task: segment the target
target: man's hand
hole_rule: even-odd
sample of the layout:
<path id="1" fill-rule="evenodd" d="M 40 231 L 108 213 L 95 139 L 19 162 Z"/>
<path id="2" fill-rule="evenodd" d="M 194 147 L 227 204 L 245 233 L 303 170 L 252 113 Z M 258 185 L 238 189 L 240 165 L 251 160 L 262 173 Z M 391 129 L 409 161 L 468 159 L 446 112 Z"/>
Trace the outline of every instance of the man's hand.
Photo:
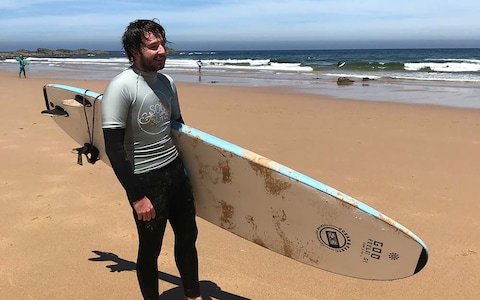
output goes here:
<path id="1" fill-rule="evenodd" d="M 155 218 L 156 214 L 155 210 L 150 200 L 146 197 L 145 197 L 140 200 L 133 202 L 133 206 L 137 214 L 138 220 L 149 221 Z"/>

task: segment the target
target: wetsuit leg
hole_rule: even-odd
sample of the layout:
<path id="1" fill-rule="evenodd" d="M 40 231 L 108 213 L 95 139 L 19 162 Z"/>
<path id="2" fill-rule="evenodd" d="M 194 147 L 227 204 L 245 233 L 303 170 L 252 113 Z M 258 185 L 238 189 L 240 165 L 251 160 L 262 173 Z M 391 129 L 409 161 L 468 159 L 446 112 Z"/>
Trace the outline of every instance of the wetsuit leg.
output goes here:
<path id="1" fill-rule="evenodd" d="M 144 187 L 146 192 L 146 196 L 150 199 L 156 211 L 156 218 L 147 222 L 138 220 L 136 213 L 133 212 L 137 228 L 139 239 L 139 244 L 137 260 L 137 276 L 140 288 L 144 299 L 153 299 L 158 300 L 159 295 L 158 270 L 158 261 L 170 208 L 170 205 L 172 180 L 169 175 L 169 165 L 165 168 L 151 172 L 146 174 L 138 175 L 140 181 Z"/>
<path id="2" fill-rule="evenodd" d="M 137 226 L 139 238 L 139 244 L 137 260 L 137 277 L 142 294 L 145 300 L 146 299 L 158 300 L 159 294 L 158 271 L 158 259 L 160 252 L 164 233 L 166 224 L 166 219 L 159 219 L 155 228 L 153 229 L 145 222 L 137 220 Z"/>
<path id="3" fill-rule="evenodd" d="M 198 259 L 196 247 L 195 245 L 198 233 L 195 217 L 194 199 L 191 190 L 189 181 L 184 172 L 183 162 L 181 163 L 176 171 L 175 177 L 178 178 L 173 182 L 178 183 L 175 191 L 174 198 L 171 203 L 171 211 L 169 220 L 175 235 L 175 247 L 174 251 L 176 264 L 180 274 L 186 296 L 192 298 L 200 296 L 198 269 Z"/>
<path id="4" fill-rule="evenodd" d="M 195 244 L 198 232 L 196 224 L 194 201 L 189 182 L 185 174 L 182 161 L 178 158 L 168 166 L 139 177 L 146 190 L 146 195 L 151 201 L 156 211 L 157 217 L 150 221 L 146 222 L 138 220 L 135 213 L 134 214 L 139 236 L 139 248 L 137 262 L 137 276 L 144 299 L 158 299 L 158 261 L 167 220 L 169 220 L 175 235 L 175 246 L 174 253 L 177 266 L 183 283 L 185 295 L 192 298 L 200 296 L 198 273 L 198 260 Z"/>

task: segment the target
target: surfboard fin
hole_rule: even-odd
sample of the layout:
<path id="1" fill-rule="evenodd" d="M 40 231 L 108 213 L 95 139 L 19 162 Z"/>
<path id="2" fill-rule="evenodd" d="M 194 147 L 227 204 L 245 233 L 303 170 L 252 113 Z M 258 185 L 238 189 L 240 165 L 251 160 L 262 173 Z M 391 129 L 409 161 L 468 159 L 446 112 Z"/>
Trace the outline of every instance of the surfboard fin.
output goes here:
<path id="1" fill-rule="evenodd" d="M 68 117 L 69 115 L 67 111 L 66 111 L 61 107 L 57 105 L 57 106 L 54 107 L 54 109 L 46 110 L 44 110 L 40 113 L 43 115 L 54 117 L 62 116 L 64 117 Z"/>
<path id="2" fill-rule="evenodd" d="M 90 101 L 89 101 L 84 97 L 80 95 L 75 95 L 74 99 L 66 99 L 62 101 L 62 104 L 67 106 L 76 107 L 91 107 L 92 105 Z"/>
<path id="3" fill-rule="evenodd" d="M 99 160 L 99 151 L 93 144 L 89 143 L 85 143 L 83 147 L 81 147 L 73 149 L 74 152 L 78 155 L 77 160 L 77 164 L 82 165 L 83 165 L 82 155 L 86 156 L 88 162 L 94 165 L 96 161 Z"/>

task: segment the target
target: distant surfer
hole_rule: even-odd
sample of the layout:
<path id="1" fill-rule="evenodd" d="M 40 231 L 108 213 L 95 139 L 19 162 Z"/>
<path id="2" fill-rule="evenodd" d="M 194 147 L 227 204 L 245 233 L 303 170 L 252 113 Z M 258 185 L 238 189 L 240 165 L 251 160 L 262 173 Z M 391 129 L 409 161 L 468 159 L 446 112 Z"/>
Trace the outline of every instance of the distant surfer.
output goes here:
<path id="1" fill-rule="evenodd" d="M 343 67 L 346 63 L 345 61 L 340 61 L 337 63 L 337 67 L 339 68 Z"/>
<path id="2" fill-rule="evenodd" d="M 26 77 L 26 72 L 25 67 L 28 63 L 27 61 L 23 59 L 23 55 L 19 55 L 21 56 L 16 58 L 16 59 L 19 63 L 20 64 L 19 69 L 19 78 L 21 78 L 21 74 L 23 73 L 25 79 Z"/>
<path id="3" fill-rule="evenodd" d="M 203 62 L 199 59 L 197 62 L 198 68 L 198 72 L 201 73 L 201 69 L 203 65 Z"/>

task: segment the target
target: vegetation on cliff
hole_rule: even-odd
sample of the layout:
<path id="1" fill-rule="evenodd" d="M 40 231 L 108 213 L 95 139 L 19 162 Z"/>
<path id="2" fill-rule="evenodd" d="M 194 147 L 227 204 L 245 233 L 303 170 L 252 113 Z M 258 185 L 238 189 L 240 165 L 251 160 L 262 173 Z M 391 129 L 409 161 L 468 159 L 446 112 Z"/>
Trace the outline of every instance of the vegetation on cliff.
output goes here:
<path id="1" fill-rule="evenodd" d="M 0 52 L 0 57 L 4 59 L 8 58 L 12 58 L 19 57 L 21 54 L 25 57 L 33 57 L 37 58 L 50 57 L 65 57 L 84 56 L 88 56 L 107 55 L 111 52 L 101 50 L 97 50 L 79 49 L 75 50 L 63 49 L 59 49 L 53 50 L 45 48 L 39 48 L 35 51 L 31 51 L 26 49 L 20 49 L 15 51 L 5 52 Z M 172 54 L 178 53 L 179 52 L 173 49 L 167 48 L 167 53 Z"/>
<path id="2" fill-rule="evenodd" d="M 22 55 L 25 57 L 68 57 L 77 56 L 98 55 L 102 55 L 109 54 L 109 52 L 100 50 L 76 49 L 78 50 L 60 49 L 53 50 L 45 48 L 39 48 L 35 51 L 31 51 L 26 49 L 20 49 L 16 51 L 6 52 L 0 52 L 0 56 L 7 58 L 13 58 Z"/>

